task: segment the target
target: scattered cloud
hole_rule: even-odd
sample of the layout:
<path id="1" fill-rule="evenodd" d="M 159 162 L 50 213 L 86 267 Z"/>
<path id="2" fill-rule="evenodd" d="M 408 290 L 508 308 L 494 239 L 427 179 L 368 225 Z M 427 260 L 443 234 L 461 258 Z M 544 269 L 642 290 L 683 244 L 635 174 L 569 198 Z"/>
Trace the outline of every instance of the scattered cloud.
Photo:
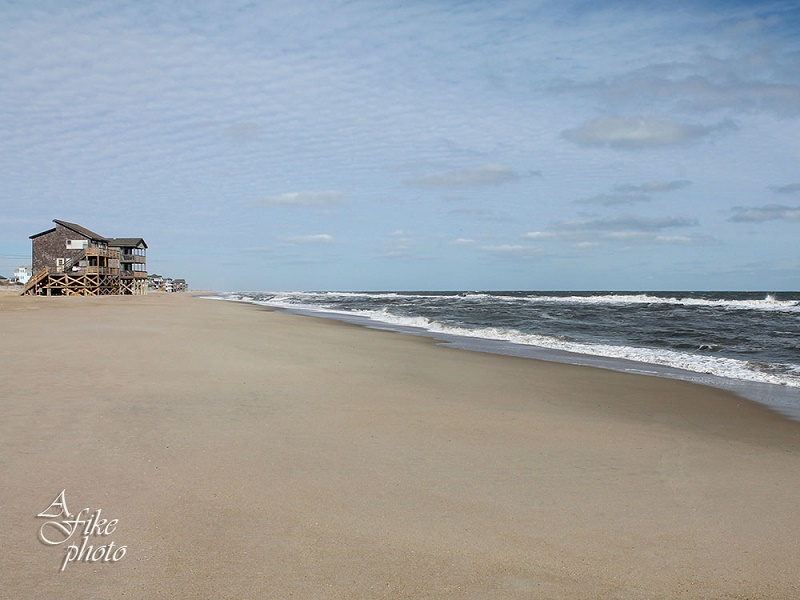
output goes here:
<path id="1" fill-rule="evenodd" d="M 662 243 L 669 243 L 690 244 L 695 242 L 699 239 L 694 236 L 667 236 L 659 235 L 654 237 L 654 241 Z"/>
<path id="2" fill-rule="evenodd" d="M 269 196 L 259 199 L 254 203 L 258 206 L 328 206 L 340 203 L 343 199 L 343 194 L 337 191 L 303 191 L 301 192 L 292 192 Z"/>
<path id="3" fill-rule="evenodd" d="M 622 231 L 609 231 L 602 233 L 605 239 L 622 241 L 647 239 L 653 237 L 653 233 L 649 231 L 624 230 Z"/>
<path id="4" fill-rule="evenodd" d="M 497 164 L 487 164 L 479 167 L 450 171 L 409 178 L 406 183 L 414 185 L 429 187 L 466 187 L 499 185 L 519 179 L 519 175 L 509 167 Z"/>
<path id="5" fill-rule="evenodd" d="M 629 184 L 618 185 L 613 190 L 620 193 L 659 193 L 672 191 L 690 186 L 691 182 L 687 180 L 673 180 L 661 182 L 657 181 L 635 185 Z"/>
<path id="6" fill-rule="evenodd" d="M 671 120 L 649 116 L 644 116 L 633 118 L 613 116 L 594 119 L 575 129 L 562 131 L 562 137 L 581 146 L 592 147 L 608 147 L 628 150 L 666 146 L 686 143 L 718 131 L 736 128 L 732 122 L 726 121 L 710 126 L 683 124 Z"/>
<path id="7" fill-rule="evenodd" d="M 787 194 L 800 193 L 800 183 L 792 183 L 788 184 L 779 186 L 770 186 L 770 189 L 777 193 L 783 194 Z"/>
<path id="8" fill-rule="evenodd" d="M 600 101 L 606 107 L 635 106 L 643 103 L 705 114 L 721 110 L 752 111 L 771 112 L 780 116 L 792 116 L 800 113 L 800 83 L 794 66 L 797 57 L 774 46 L 746 53 L 736 52 L 725 58 L 720 58 L 702 50 L 679 61 L 654 63 L 628 72 L 586 82 L 563 81 L 554 87 L 554 91 L 583 94 Z"/>
<path id="9" fill-rule="evenodd" d="M 734 213 L 728 220 L 734 222 L 743 222 L 758 223 L 768 221 L 800 221 L 800 207 L 793 207 L 776 204 L 770 204 L 759 207 L 736 207 L 733 209 Z"/>
<path id="10" fill-rule="evenodd" d="M 329 244 L 334 242 L 333 236 L 326 234 L 312 234 L 308 235 L 300 235 L 283 238 L 283 242 L 290 245 L 307 244 Z"/>
<path id="11" fill-rule="evenodd" d="M 604 234 L 603 238 L 608 240 L 623 241 L 639 241 L 665 243 L 692 243 L 698 239 L 694 237 L 685 235 L 672 235 L 672 236 L 657 234 L 650 231 L 612 231 Z"/>
<path id="12" fill-rule="evenodd" d="M 560 229 L 567 231 L 654 231 L 670 228 L 697 226 L 698 220 L 687 217 L 646 217 L 620 216 L 614 217 L 571 221 L 560 223 Z"/>
<path id="13" fill-rule="evenodd" d="M 626 205 L 630 205 L 641 202 L 647 202 L 651 200 L 651 194 L 668 192 L 683 188 L 691 184 L 685 180 L 674 180 L 676 181 L 654 182 L 650 182 L 636 185 L 630 184 L 617 185 L 609 192 L 576 201 L 576 203 L 589 204 L 599 204 L 605 206 Z"/>
<path id="14" fill-rule="evenodd" d="M 529 232 L 521 236 L 525 239 L 538 240 L 545 240 L 554 239 L 557 237 L 557 233 L 552 232 L 533 231 L 535 232 Z"/>
<path id="15" fill-rule="evenodd" d="M 498 254 L 505 254 L 522 255 L 537 254 L 542 252 L 542 250 L 538 248 L 530 246 L 515 244 L 505 244 L 501 245 L 492 245 L 482 246 L 481 250 L 491 253 Z"/>
<path id="16" fill-rule="evenodd" d="M 471 239 L 463 238 L 457 238 L 459 239 L 455 239 L 452 243 L 455 245 L 471 245 L 475 243 L 475 241 Z"/>
<path id="17" fill-rule="evenodd" d="M 448 210 L 447 214 L 455 216 L 469 217 L 473 217 L 480 221 L 505 221 L 506 218 L 492 210 L 485 208 L 472 206 L 474 207 L 465 207 Z"/>
<path id="18" fill-rule="evenodd" d="M 594 247 L 604 242 L 621 242 L 679 244 L 688 244 L 711 241 L 708 235 L 665 234 L 664 230 L 698 226 L 698 220 L 687 217 L 649 217 L 619 216 L 614 217 L 570 221 L 555 223 L 551 231 L 536 231 L 523 234 L 523 239 L 544 241 L 569 242 L 575 248 Z"/>
<path id="19" fill-rule="evenodd" d="M 641 202 L 646 202 L 650 201 L 651 197 L 643 193 L 621 192 L 610 192 L 575 201 L 580 204 L 598 204 L 606 206 L 630 205 Z"/>

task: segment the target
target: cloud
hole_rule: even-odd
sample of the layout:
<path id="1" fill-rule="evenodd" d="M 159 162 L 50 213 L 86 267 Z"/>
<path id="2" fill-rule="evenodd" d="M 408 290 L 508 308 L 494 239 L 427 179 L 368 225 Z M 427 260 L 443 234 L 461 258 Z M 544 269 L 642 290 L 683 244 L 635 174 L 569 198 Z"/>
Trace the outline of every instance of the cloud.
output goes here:
<path id="1" fill-rule="evenodd" d="M 610 193 L 605 193 L 594 196 L 588 198 L 574 201 L 577 203 L 584 204 L 599 204 L 604 206 L 627 205 L 631 205 L 640 202 L 646 202 L 650 200 L 650 196 L 642 193 L 622 192 L 612 192 Z"/>
<path id="2" fill-rule="evenodd" d="M 777 193 L 784 194 L 791 194 L 800 192 L 800 183 L 793 183 L 780 186 L 770 186 L 771 190 Z"/>
<path id="3" fill-rule="evenodd" d="M 659 235 L 654 237 L 654 241 L 661 243 L 677 243 L 688 244 L 693 243 L 700 238 L 693 236 L 667 236 Z"/>
<path id="4" fill-rule="evenodd" d="M 556 223 L 551 231 L 534 231 L 523 234 L 521 238 L 529 240 L 540 240 L 569 241 L 579 243 L 590 241 L 594 243 L 597 239 L 616 241 L 630 240 L 668 242 L 685 242 L 701 238 L 686 236 L 669 236 L 661 234 L 662 230 L 675 228 L 692 227 L 698 225 L 698 220 L 686 217 L 650 217 L 618 216 L 614 217 L 569 221 Z"/>
<path id="5" fill-rule="evenodd" d="M 343 199 L 343 194 L 336 191 L 304 191 L 300 192 L 293 192 L 265 197 L 255 201 L 256 206 L 328 206 L 340 203 Z"/>
<path id="6" fill-rule="evenodd" d="M 635 185 L 631 184 L 624 184 L 615 186 L 610 192 L 601 194 L 584 199 L 575 201 L 578 203 L 587 204 L 600 204 L 604 206 L 625 205 L 629 205 L 640 202 L 646 202 L 651 200 L 650 194 L 667 192 L 683 188 L 691 184 L 691 182 L 684 180 L 673 180 L 675 181 L 655 182 L 649 182 L 642 184 Z"/>
<path id="7" fill-rule="evenodd" d="M 664 244 L 693 244 L 703 242 L 709 242 L 714 239 L 707 235 L 666 235 L 645 231 L 621 231 L 619 232 L 607 232 L 600 235 L 599 239 L 604 241 L 619 242 L 627 242 L 643 244 L 647 243 Z M 586 245 L 599 245 L 599 241 L 592 242 L 583 242 L 575 246 Z"/>
<path id="8" fill-rule="evenodd" d="M 691 182 L 687 180 L 673 180 L 662 182 L 649 182 L 637 185 L 625 184 L 616 186 L 614 190 L 621 193 L 659 193 L 672 191 L 690 186 Z"/>
<path id="9" fill-rule="evenodd" d="M 562 137 L 581 146 L 590 147 L 610 147 L 620 149 L 637 149 L 667 146 L 686 143 L 718 131 L 733 128 L 733 124 L 727 121 L 711 126 L 690 125 L 651 116 L 644 116 L 633 118 L 613 116 L 594 119 L 575 129 L 562 131 Z"/>
<path id="10" fill-rule="evenodd" d="M 800 207 L 791 207 L 783 205 L 774 204 L 770 204 L 759 207 L 736 207 L 732 210 L 736 213 L 727 220 L 734 222 L 747 222 L 756 223 L 775 220 L 784 221 L 800 221 Z"/>
<path id="11" fill-rule="evenodd" d="M 455 245 L 471 245 L 475 243 L 475 241 L 471 239 L 463 238 L 459 238 L 451 242 Z"/>
<path id="12" fill-rule="evenodd" d="M 405 181 L 409 184 L 430 187 L 467 187 L 499 185 L 519 179 L 519 175 L 507 166 L 496 164 L 488 164 L 475 168 L 458 170 L 410 178 Z"/>
<path id="13" fill-rule="evenodd" d="M 696 219 L 685 217 L 644 217 L 621 216 L 605 218 L 565 222 L 560 225 L 561 229 L 568 231 L 655 231 L 670 228 L 696 226 L 698 223 Z"/>
<path id="14" fill-rule="evenodd" d="M 529 232 L 521 236 L 525 239 L 538 240 L 542 240 L 553 239 L 557 237 L 557 234 L 553 232 L 548 232 L 536 231 L 534 232 Z"/>
<path id="15" fill-rule="evenodd" d="M 312 234 L 310 235 L 301 235 L 288 237 L 283 239 L 284 242 L 290 245 L 305 244 L 329 244 L 334 242 L 334 238 L 328 234 Z"/>
<path id="16" fill-rule="evenodd" d="M 614 231 L 603 234 L 604 239 L 619 241 L 639 241 L 665 243 L 691 243 L 699 238 L 693 236 L 681 235 L 662 235 L 647 231 Z"/>
<path id="17" fill-rule="evenodd" d="M 712 237 L 705 235 L 665 234 L 664 230 L 676 228 L 693 227 L 699 224 L 696 219 L 685 217 L 650 217 L 618 216 L 614 217 L 571 221 L 555 223 L 551 231 L 539 231 L 529 232 L 523 235 L 523 239 L 540 240 L 552 240 L 558 242 L 568 242 L 577 248 L 593 247 L 603 242 L 625 242 L 671 244 L 686 244 L 712 241 Z"/>
<path id="18" fill-rule="evenodd" d="M 797 59 L 789 51 L 782 53 L 778 45 L 769 48 L 746 53 L 738 52 L 727 58 L 719 58 L 703 51 L 679 61 L 656 63 L 624 73 L 587 82 L 563 82 L 552 88 L 557 92 L 575 92 L 601 99 L 605 107 L 659 105 L 702 113 L 724 110 L 771 112 L 780 116 L 792 116 L 800 113 L 800 85 L 793 65 Z"/>

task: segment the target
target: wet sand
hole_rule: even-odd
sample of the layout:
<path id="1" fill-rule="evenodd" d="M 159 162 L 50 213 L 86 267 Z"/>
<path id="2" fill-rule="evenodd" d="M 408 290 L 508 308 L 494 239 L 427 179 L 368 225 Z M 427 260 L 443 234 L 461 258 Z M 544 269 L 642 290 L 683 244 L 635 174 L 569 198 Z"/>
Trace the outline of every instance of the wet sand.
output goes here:
<path id="1" fill-rule="evenodd" d="M 0 374 L 2 378 L 0 437 L 2 538 L 0 596 L 11 598 L 125 597 L 130 598 L 800 598 L 800 425 L 726 392 L 682 382 L 445 348 L 425 339 L 237 304 L 153 293 L 146 297 L 28 298 L 0 294 Z M 81 529 L 63 544 L 45 546 L 36 536 L 48 518 L 37 518 L 63 489 L 72 515 L 86 507 L 118 522 L 110 534 L 86 536 L 95 549 L 112 543 L 127 550 L 118 561 L 71 562 L 60 572 L 69 544 L 82 542 Z"/>

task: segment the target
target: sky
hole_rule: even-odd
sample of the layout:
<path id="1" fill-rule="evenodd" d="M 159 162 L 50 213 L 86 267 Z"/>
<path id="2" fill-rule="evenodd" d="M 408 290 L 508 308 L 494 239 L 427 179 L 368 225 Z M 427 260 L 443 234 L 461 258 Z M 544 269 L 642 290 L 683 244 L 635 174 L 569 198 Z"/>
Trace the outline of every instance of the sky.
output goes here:
<path id="1" fill-rule="evenodd" d="M 800 5 L 795 1 L 617 1 L 297 0 L 157 2 L 149 0 L 96 1 L 0 0 L 0 274 L 8 277 L 17 266 L 30 264 L 31 235 L 53 227 L 52 219 L 74 222 L 107 237 L 142 237 L 148 245 L 147 271 L 187 279 L 191 288 L 224 291 L 295 290 L 800 290 Z"/>

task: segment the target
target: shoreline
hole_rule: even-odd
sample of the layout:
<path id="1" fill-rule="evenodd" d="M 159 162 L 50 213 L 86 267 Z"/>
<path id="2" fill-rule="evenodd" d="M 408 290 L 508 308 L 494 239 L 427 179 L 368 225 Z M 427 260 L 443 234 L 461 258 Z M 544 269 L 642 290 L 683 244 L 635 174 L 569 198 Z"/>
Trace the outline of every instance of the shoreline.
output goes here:
<path id="1" fill-rule="evenodd" d="M 342 312 L 270 305 L 264 301 L 231 299 L 217 293 L 209 293 L 198 296 L 208 299 L 267 306 L 275 310 L 297 315 L 313 317 L 349 323 L 369 329 L 395 332 L 408 335 L 430 338 L 445 346 L 470 351 L 506 356 L 511 356 L 561 364 L 592 367 L 620 372 L 689 382 L 726 391 L 752 402 L 762 405 L 788 419 L 800 422 L 800 388 L 764 382 L 750 381 L 629 359 L 579 353 L 511 342 L 432 331 L 418 327 L 398 325 Z"/>
<path id="2" fill-rule="evenodd" d="M 192 296 L 155 295 L 139 297 L 59 298 L 0 298 L 0 323 L 5 331 L 0 356 L 6 387 L 0 433 L 4 443 L 0 472 L 9 485 L 0 489 L 7 552 L 0 554 L 0 587 L 13 597 L 76 597 L 122 595 L 135 598 L 205 597 L 448 598 L 557 598 L 561 597 L 666 598 L 794 597 L 800 594 L 800 530 L 794 508 L 799 492 L 800 424 L 726 392 L 680 381 L 448 348 L 428 339 L 287 314 L 245 303 L 207 302 Z M 37 517 L 63 488 L 73 512 L 89 506 L 120 520 L 111 538 L 128 553 L 116 563 L 76 563 L 59 572 L 64 550 L 37 542 Z"/>

